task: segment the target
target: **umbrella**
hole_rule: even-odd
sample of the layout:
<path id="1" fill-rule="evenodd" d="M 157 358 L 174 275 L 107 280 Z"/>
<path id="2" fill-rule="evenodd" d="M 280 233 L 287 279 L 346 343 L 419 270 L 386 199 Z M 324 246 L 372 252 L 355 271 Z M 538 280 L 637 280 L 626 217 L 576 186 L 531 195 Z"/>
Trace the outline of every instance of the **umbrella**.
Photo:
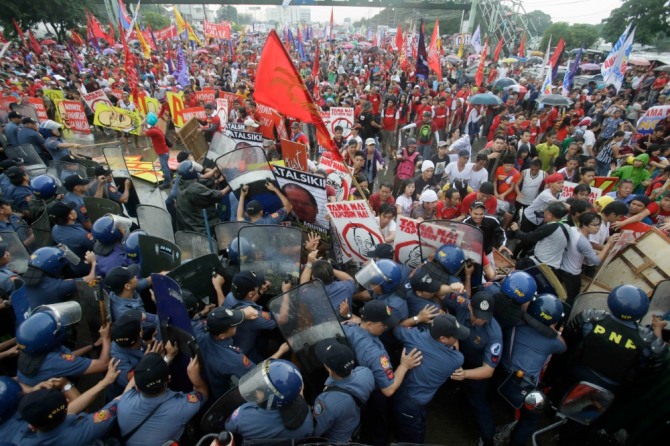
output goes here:
<path id="1" fill-rule="evenodd" d="M 670 72 L 670 65 L 664 65 L 659 67 L 658 67 L 654 69 L 655 71 L 666 72 Z"/>
<path id="2" fill-rule="evenodd" d="M 558 106 L 568 106 L 572 104 L 572 101 L 568 98 L 561 95 L 555 94 L 550 94 L 548 95 L 544 95 L 537 99 L 536 100 L 538 103 L 547 105 Z"/>
<path id="3" fill-rule="evenodd" d="M 359 46 L 364 47 L 371 47 L 372 45 L 373 44 L 368 42 L 362 41 L 364 42 L 359 42 Z"/>
<path id="4" fill-rule="evenodd" d="M 507 57 L 509 58 L 502 59 L 501 62 L 504 63 L 514 63 L 518 62 L 518 59 L 513 57 Z"/>
<path id="5" fill-rule="evenodd" d="M 55 45 L 57 42 L 53 40 L 49 39 L 48 39 L 41 41 L 41 45 Z"/>
<path id="6" fill-rule="evenodd" d="M 116 50 L 115 50 L 111 48 L 107 48 L 103 50 L 102 49 L 102 54 L 105 55 L 114 55 L 117 53 Z"/>
<path id="7" fill-rule="evenodd" d="M 600 69 L 600 65 L 599 64 L 591 63 L 585 63 L 580 65 L 580 68 L 583 70 L 591 71 L 592 70 L 598 70 Z"/>
<path id="8" fill-rule="evenodd" d="M 254 54 L 254 51 L 250 50 L 244 50 L 240 52 L 240 54 L 245 55 L 249 55 Z"/>
<path id="9" fill-rule="evenodd" d="M 481 93 L 483 94 L 478 94 L 471 96 L 468 100 L 471 104 L 476 105 L 498 105 L 502 104 L 502 100 L 498 97 L 490 93 Z"/>
<path id="10" fill-rule="evenodd" d="M 522 85 L 518 84 L 515 84 L 504 88 L 505 90 L 518 92 L 519 93 L 525 93 L 527 92 L 527 88 Z"/>
<path id="11" fill-rule="evenodd" d="M 531 56 L 537 56 L 541 57 L 544 56 L 544 53 L 540 51 L 533 51 L 529 54 L 531 54 Z"/>
<path id="12" fill-rule="evenodd" d="M 208 54 L 208 51 L 204 49 L 200 49 L 196 51 L 195 52 L 196 55 L 204 54 Z"/>
<path id="13" fill-rule="evenodd" d="M 497 80 L 493 83 L 494 87 L 503 88 L 511 86 L 517 84 L 517 83 L 514 79 L 510 78 L 502 78 Z"/>
<path id="14" fill-rule="evenodd" d="M 526 61 L 527 64 L 538 64 L 543 63 L 543 61 L 542 57 L 534 56 L 530 56 Z"/>
<path id="15" fill-rule="evenodd" d="M 380 52 L 380 48 L 377 46 L 372 46 L 366 50 L 371 53 L 376 53 Z"/>
<path id="16" fill-rule="evenodd" d="M 480 55 L 478 54 L 472 54 L 468 56 L 468 59 L 471 59 L 480 58 Z"/>
<path id="17" fill-rule="evenodd" d="M 649 60 L 639 57 L 631 57 L 628 59 L 628 63 L 632 65 L 645 66 L 649 66 L 650 64 Z"/>
<path id="18" fill-rule="evenodd" d="M 342 45 L 342 48 L 347 49 L 351 49 L 355 46 L 353 44 L 349 43 Z"/>

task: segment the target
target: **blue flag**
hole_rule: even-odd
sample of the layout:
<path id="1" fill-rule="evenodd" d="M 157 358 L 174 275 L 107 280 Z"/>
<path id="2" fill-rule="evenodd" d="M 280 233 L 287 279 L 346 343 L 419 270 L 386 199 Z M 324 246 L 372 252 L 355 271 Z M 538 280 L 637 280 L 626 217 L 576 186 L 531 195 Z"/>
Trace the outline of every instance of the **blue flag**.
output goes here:
<path id="1" fill-rule="evenodd" d="M 177 83 L 183 87 L 190 85 L 188 73 L 188 67 L 182 48 L 181 44 L 179 44 L 177 54 L 177 60 L 175 70 L 175 76 Z"/>
<path id="2" fill-rule="evenodd" d="M 565 72 L 562 88 L 562 96 L 568 96 L 571 88 L 574 82 L 574 78 L 577 70 L 581 61 L 583 50 L 583 43 L 579 49 L 575 56 L 575 58 L 569 70 Z"/>
<path id="3" fill-rule="evenodd" d="M 425 45 L 424 29 L 423 22 L 421 18 L 419 28 L 419 39 L 417 52 L 416 73 L 417 78 L 422 79 L 427 79 L 429 74 L 429 69 L 427 63 L 428 56 Z"/>

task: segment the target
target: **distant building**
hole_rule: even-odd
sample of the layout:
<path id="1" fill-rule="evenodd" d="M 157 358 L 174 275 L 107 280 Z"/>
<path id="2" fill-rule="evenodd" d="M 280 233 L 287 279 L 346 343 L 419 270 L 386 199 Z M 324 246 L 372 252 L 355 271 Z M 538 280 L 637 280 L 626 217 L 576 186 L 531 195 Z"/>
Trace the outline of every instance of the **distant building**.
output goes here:
<path id="1" fill-rule="evenodd" d="M 293 6 L 289 6 L 285 8 L 280 6 L 276 6 L 274 7 L 269 7 L 265 9 L 265 18 L 267 22 L 274 22 L 291 24 L 306 23 L 311 23 L 311 12 L 309 8 Z"/>

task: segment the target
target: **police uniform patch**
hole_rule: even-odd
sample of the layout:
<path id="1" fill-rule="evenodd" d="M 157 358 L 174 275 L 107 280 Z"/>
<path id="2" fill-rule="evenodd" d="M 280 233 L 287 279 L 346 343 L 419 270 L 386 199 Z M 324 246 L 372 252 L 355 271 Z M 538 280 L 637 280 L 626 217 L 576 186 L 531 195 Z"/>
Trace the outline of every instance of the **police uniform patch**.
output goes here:
<path id="1" fill-rule="evenodd" d="M 480 336 L 475 336 L 474 341 L 473 339 L 474 344 L 480 344 L 481 340 Z"/>
<path id="2" fill-rule="evenodd" d="M 325 408 L 325 407 L 322 401 L 321 400 L 317 400 L 314 405 L 313 412 L 314 416 L 316 417 L 320 415 L 324 412 Z"/>
<path id="3" fill-rule="evenodd" d="M 270 320 L 271 318 L 271 317 L 270 313 L 264 311 L 260 313 L 260 315 L 263 319 Z"/>
<path id="4" fill-rule="evenodd" d="M 249 367 L 250 365 L 250 361 L 246 355 L 242 355 L 242 362 L 245 367 Z"/>
<path id="5" fill-rule="evenodd" d="M 232 414 L 230 418 L 232 420 L 236 420 L 238 417 L 240 408 L 238 407 Z"/>
<path id="6" fill-rule="evenodd" d="M 75 356 L 71 354 L 60 354 L 61 358 L 69 362 L 73 362 L 75 360 Z"/>
<path id="7" fill-rule="evenodd" d="M 190 393 L 186 395 L 188 403 L 196 403 L 200 401 L 200 399 L 198 395 L 193 393 Z"/>
<path id="8" fill-rule="evenodd" d="M 274 218 L 278 218 L 279 216 L 279 214 L 275 212 L 276 213 L 271 214 L 271 217 Z"/>
<path id="9" fill-rule="evenodd" d="M 380 356 L 380 362 L 381 366 L 384 370 L 386 375 L 389 380 L 393 380 L 394 378 L 394 372 L 388 357 L 387 355 L 384 355 Z"/>
<path id="10" fill-rule="evenodd" d="M 93 421 L 94 423 L 98 423 L 103 422 L 111 418 L 112 416 L 111 412 L 105 409 L 103 409 L 93 414 Z"/>
<path id="11" fill-rule="evenodd" d="M 501 352 L 501 345 L 500 343 L 496 343 L 491 346 L 490 351 L 493 356 L 499 356 Z"/>

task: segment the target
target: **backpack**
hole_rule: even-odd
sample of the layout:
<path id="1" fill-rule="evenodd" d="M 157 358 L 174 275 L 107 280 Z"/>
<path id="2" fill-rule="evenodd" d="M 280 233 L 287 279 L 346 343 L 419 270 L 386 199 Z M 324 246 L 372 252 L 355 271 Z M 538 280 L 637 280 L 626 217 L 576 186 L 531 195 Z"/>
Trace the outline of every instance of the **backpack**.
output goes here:
<path id="1" fill-rule="evenodd" d="M 431 125 L 429 124 L 424 124 L 419 128 L 418 135 L 418 141 L 422 143 L 429 143 L 432 139 L 432 132 Z"/>

